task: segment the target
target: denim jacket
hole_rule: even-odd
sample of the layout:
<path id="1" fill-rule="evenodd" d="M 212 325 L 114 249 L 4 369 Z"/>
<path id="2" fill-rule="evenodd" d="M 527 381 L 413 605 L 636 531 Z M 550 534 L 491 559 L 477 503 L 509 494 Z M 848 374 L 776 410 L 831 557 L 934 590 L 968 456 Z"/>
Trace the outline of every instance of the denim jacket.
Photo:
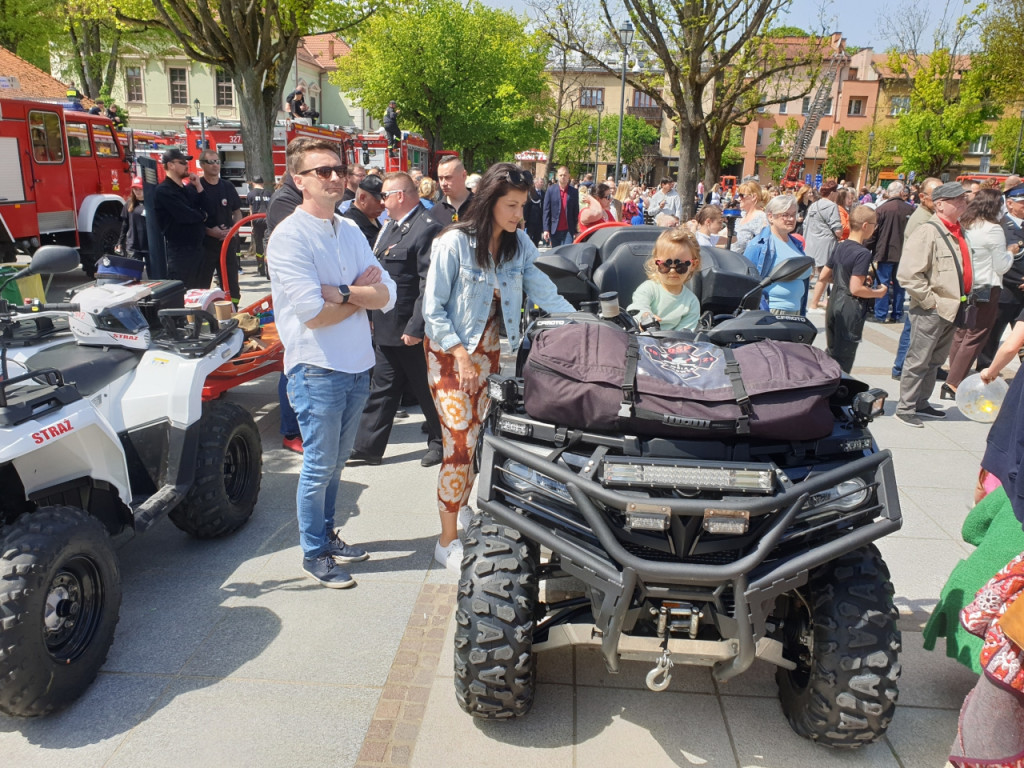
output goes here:
<path id="1" fill-rule="evenodd" d="M 770 226 L 766 226 L 761 231 L 746 247 L 744 253 L 745 258 L 753 264 L 761 278 L 767 277 L 777 264 L 777 254 L 773 242 L 773 235 Z M 791 246 L 801 254 L 805 254 L 804 241 L 791 233 L 788 238 Z M 768 309 L 770 305 L 769 301 L 771 290 L 771 286 L 762 293 L 761 309 Z M 801 306 L 801 314 L 805 314 L 806 300 L 806 291 Z"/>
<path id="2" fill-rule="evenodd" d="M 423 308 L 426 335 L 445 351 L 461 343 L 468 352 L 474 352 L 481 339 L 489 313 L 495 287 L 500 292 L 501 311 L 509 344 L 513 351 L 520 345 L 520 313 L 524 291 L 533 302 L 549 312 L 572 312 L 575 308 L 560 296 L 551 280 L 534 265 L 539 253 L 523 230 L 517 230 L 518 247 L 513 258 L 491 270 L 481 270 L 475 259 L 476 238 L 463 231 L 451 229 L 434 240 L 424 295 Z"/>

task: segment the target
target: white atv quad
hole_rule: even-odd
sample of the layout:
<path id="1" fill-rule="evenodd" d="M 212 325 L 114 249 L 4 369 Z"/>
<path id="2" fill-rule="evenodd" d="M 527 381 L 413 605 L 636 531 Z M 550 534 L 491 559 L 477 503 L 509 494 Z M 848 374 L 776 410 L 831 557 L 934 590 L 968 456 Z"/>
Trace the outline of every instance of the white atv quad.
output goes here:
<path id="1" fill-rule="evenodd" d="M 122 591 L 115 546 L 146 529 L 166 513 L 179 528 L 201 539 L 223 535 L 240 528 L 251 515 L 260 490 L 262 453 L 260 437 L 251 414 L 234 403 L 201 400 L 206 376 L 238 353 L 244 336 L 234 320 L 219 323 L 203 310 L 163 309 L 158 313 L 162 328 L 153 333 L 135 303 L 142 297 L 137 286 L 97 285 L 76 293 L 76 303 L 17 307 L 0 300 L 0 565 L 0 712 L 17 716 L 40 716 L 68 704 L 87 689 L 106 659 L 118 619 Z M 70 248 L 46 246 L 35 252 L 31 265 L 11 279 L 37 273 L 67 271 L 78 266 L 78 255 Z"/>

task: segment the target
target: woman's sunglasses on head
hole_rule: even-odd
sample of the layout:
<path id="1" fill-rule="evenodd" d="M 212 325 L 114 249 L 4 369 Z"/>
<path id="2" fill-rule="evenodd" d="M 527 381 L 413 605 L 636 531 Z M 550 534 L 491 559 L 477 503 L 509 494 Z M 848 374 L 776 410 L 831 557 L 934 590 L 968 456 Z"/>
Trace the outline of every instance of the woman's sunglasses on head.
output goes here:
<path id="1" fill-rule="evenodd" d="M 656 260 L 656 265 L 659 273 L 663 274 L 667 274 L 671 271 L 675 271 L 676 273 L 681 275 L 687 273 L 692 263 L 690 260 L 685 261 L 677 259 L 668 259 L 666 260 Z"/>

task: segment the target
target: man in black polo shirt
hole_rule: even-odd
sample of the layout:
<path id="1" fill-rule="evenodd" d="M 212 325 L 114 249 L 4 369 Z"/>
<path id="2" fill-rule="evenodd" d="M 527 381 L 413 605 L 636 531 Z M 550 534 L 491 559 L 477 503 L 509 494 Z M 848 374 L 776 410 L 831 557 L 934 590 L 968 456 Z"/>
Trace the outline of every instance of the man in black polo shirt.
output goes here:
<path id="1" fill-rule="evenodd" d="M 353 203 L 342 215 L 356 223 L 368 241 L 372 250 L 382 228 L 378 218 L 384 210 L 381 193 L 383 184 L 382 179 L 378 176 L 371 174 L 365 177 L 359 184 Z"/>
<path id="2" fill-rule="evenodd" d="M 453 222 L 460 220 L 464 215 L 472 198 L 472 191 L 466 186 L 467 172 L 461 161 L 456 156 L 447 156 L 438 164 L 437 171 L 439 185 L 443 196 L 440 205 L 450 215 Z M 434 212 L 434 217 L 441 217 L 441 212 Z"/>
<path id="3" fill-rule="evenodd" d="M 221 289 L 229 290 L 233 300 L 236 304 L 241 296 L 238 281 L 238 238 L 234 236 L 228 250 L 227 261 L 228 276 L 220 274 L 220 257 L 223 242 L 232 225 L 242 218 L 240 198 L 234 185 L 220 177 L 220 157 L 215 150 L 203 150 L 200 155 L 200 163 L 203 173 L 197 180 L 197 188 L 199 192 L 199 204 L 207 214 L 205 236 L 203 242 L 204 257 L 199 277 L 200 287 L 209 287 L 215 268 L 220 276 Z"/>
<path id="4" fill-rule="evenodd" d="M 198 196 L 192 184 L 183 184 L 189 173 L 189 162 L 193 159 L 176 147 L 163 152 L 162 161 L 167 176 L 156 188 L 153 194 L 153 210 L 157 225 L 163 235 L 168 279 L 183 281 L 187 289 L 200 287 L 199 276 L 203 258 L 202 243 L 205 227 L 206 214 L 199 204 Z M 205 287 L 209 287 L 208 279 Z"/>

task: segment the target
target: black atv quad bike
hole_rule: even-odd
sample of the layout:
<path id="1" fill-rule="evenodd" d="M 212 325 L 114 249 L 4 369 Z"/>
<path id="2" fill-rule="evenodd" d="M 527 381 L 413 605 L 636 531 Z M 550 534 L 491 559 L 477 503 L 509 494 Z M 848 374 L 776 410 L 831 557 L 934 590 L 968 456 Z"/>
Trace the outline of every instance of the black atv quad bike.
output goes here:
<path id="1" fill-rule="evenodd" d="M 720 682 L 742 674 L 757 657 L 774 664 L 781 705 L 793 729 L 804 737 L 832 747 L 858 747 L 885 734 L 896 704 L 901 641 L 889 572 L 873 542 L 899 529 L 902 521 L 891 454 L 878 448 L 867 426 L 887 395 L 845 375 L 827 404 L 833 416 L 832 433 L 814 440 L 769 440 L 737 435 L 685 439 L 564 426 L 531 417 L 524 407 L 522 371 L 530 356 L 521 354 L 516 375 L 493 376 L 488 384 L 492 405 L 479 449 L 478 513 L 468 531 L 458 595 L 454 685 L 462 709 L 477 717 L 496 719 L 525 715 L 534 703 L 536 653 L 564 645 L 598 645 L 609 672 L 619 672 L 621 659 L 652 662 L 646 685 L 655 692 L 667 688 L 673 665 L 709 665 Z M 791 279 L 808 265 L 783 264 L 763 282 L 737 254 L 705 247 L 701 279 L 692 283 L 708 314 L 695 338 L 726 346 L 767 339 L 811 343 L 816 329 L 803 317 L 780 318 L 757 309 L 717 315 L 753 301 L 768 283 Z M 593 242 L 557 248 L 537 261 L 581 305 L 612 289 L 627 300 L 643 276 L 642 266 L 660 229 L 645 227 L 597 232 Z M 530 336 L 567 322 L 580 322 L 582 318 L 550 316 L 531 323 Z M 622 316 L 612 321 L 636 327 Z"/>

